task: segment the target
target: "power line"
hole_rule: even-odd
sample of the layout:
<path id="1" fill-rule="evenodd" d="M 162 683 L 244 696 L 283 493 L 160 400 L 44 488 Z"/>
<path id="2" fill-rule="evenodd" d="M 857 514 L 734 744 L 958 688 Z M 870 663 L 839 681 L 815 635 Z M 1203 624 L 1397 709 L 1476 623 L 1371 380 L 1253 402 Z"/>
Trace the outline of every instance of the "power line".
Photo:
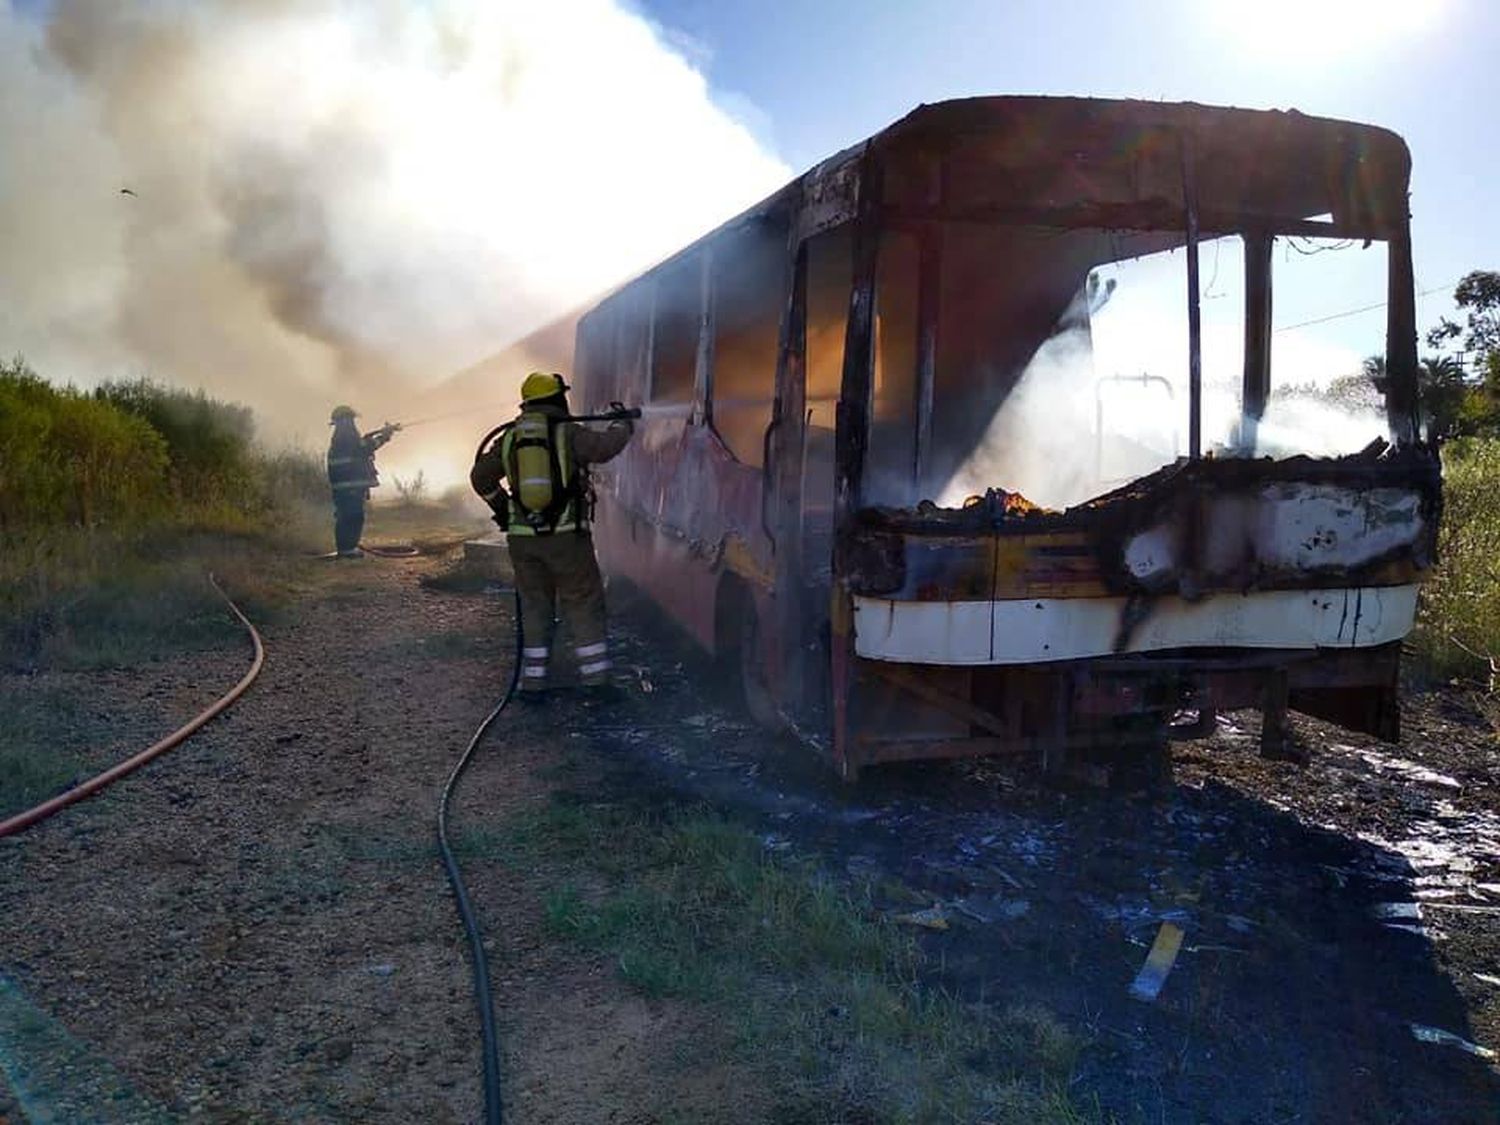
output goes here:
<path id="1" fill-rule="evenodd" d="M 1388 300 L 1331 314 L 1290 325 L 1276 327 L 1273 331 L 1279 333 L 1307 327 L 1384 308 L 1389 304 Z M 1456 281 L 1417 291 L 1416 296 L 1421 297 L 1451 289 L 1459 283 Z"/>

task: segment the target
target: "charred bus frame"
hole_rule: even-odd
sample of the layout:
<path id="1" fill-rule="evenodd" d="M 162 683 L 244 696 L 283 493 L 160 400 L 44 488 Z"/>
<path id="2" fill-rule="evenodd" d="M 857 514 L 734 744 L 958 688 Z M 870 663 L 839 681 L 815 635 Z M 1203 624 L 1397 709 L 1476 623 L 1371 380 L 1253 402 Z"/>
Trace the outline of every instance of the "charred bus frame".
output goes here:
<path id="1" fill-rule="evenodd" d="M 1382 129 L 1288 113 L 1118 101 L 997 96 L 930 105 L 827 161 L 606 299 L 579 322 L 575 373 L 586 409 L 622 399 L 645 401 L 641 436 L 602 476 L 596 534 L 604 567 L 641 587 L 710 652 L 736 660 L 751 710 L 825 747 L 844 776 L 882 761 L 1032 750 L 1054 767 L 1076 748 L 1130 746 L 1205 729 L 1218 709 L 1258 705 L 1266 715 L 1263 745 L 1276 750 L 1288 706 L 1390 740 L 1398 731 L 1397 670 L 1421 575 L 1432 565 L 1439 503 L 1437 452 L 1419 434 L 1415 311 L 1407 203 L 1409 157 L 1402 139 Z M 1118 490 L 1058 512 L 1035 511 L 1000 487 L 964 507 L 938 508 L 929 499 L 1012 393 L 1021 372 L 1102 261 L 1123 252 L 1183 251 L 1188 315 L 1188 454 Z M 1256 457 L 1254 432 L 1271 396 L 1272 244 L 1287 236 L 1383 241 L 1389 254 L 1384 394 L 1390 439 L 1345 457 Z M 1245 293 L 1240 456 L 1204 450 L 1199 242 L 1228 234 L 1243 239 Z"/>

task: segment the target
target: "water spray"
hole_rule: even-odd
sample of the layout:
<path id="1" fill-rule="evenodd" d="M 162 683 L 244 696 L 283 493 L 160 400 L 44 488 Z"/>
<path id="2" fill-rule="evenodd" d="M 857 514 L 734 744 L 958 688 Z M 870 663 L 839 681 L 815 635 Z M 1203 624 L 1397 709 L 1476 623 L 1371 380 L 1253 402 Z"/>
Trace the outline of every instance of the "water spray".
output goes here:
<path id="1" fill-rule="evenodd" d="M 610 422 L 626 420 L 636 420 L 642 417 L 643 410 L 639 407 L 627 408 L 621 405 L 615 405 L 608 411 L 592 414 L 564 416 L 560 421 L 569 422 Z"/>
<path id="2" fill-rule="evenodd" d="M 481 413 L 488 414 L 499 410 L 508 409 L 506 404 L 495 403 L 477 406 L 467 406 L 442 413 L 399 424 L 398 428 L 406 429 L 469 415 Z"/>

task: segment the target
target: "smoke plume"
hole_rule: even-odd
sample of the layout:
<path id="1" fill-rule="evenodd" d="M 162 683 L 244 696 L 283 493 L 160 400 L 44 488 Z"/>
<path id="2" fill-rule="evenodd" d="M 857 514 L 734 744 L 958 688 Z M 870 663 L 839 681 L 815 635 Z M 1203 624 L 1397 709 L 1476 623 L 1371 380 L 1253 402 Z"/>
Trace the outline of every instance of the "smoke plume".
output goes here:
<path id="1" fill-rule="evenodd" d="M 1073 324 L 1066 313 L 1054 333 L 1038 348 L 990 424 L 980 444 L 939 492 L 938 503 L 954 507 L 992 487 L 1017 492 L 1043 507 L 1063 509 L 1088 500 L 1172 462 L 1189 451 L 1186 304 L 1171 308 L 1181 289 L 1174 279 L 1168 286 L 1121 285 L 1119 297 Z M 1360 371 L 1360 353 L 1280 338 L 1273 347 L 1273 386 L 1302 393 L 1274 393 L 1251 441 L 1242 424 L 1243 329 L 1237 301 L 1228 313 L 1206 318 L 1202 349 L 1202 438 L 1204 453 L 1217 457 L 1337 456 L 1356 453 L 1389 431 L 1372 385 L 1366 403 L 1337 402 L 1323 393 L 1330 380 Z"/>
<path id="2" fill-rule="evenodd" d="M 35 17 L 0 2 L 0 237 L 7 267 L 0 279 L 0 353 L 22 353 L 49 378 L 82 382 L 143 373 L 247 403 L 277 422 L 281 436 L 315 437 L 331 403 L 349 398 L 369 413 L 400 417 L 412 392 L 491 354 L 681 245 L 783 182 L 789 171 L 711 99 L 705 78 L 643 19 L 612 0 L 555 0 L 547 4 L 446 0 L 417 4 L 372 0 L 166 0 L 139 4 L 62 0 Z"/>

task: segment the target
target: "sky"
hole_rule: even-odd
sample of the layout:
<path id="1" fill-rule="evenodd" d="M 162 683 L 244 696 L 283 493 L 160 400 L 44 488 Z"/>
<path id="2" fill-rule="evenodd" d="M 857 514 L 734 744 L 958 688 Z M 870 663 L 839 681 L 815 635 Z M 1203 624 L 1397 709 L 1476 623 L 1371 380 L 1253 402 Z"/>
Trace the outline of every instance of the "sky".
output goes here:
<path id="1" fill-rule="evenodd" d="M 603 292 L 779 186 L 792 172 L 710 96 L 704 76 L 637 13 L 612 0 L 429 0 L 60 0 L 20 7 L 0 0 L 0 274 L 0 357 L 19 355 L 50 380 L 83 384 L 142 374 L 250 404 L 270 431 L 313 440 L 333 403 L 354 400 L 369 412 L 408 417 L 418 393 Z"/>
<path id="2" fill-rule="evenodd" d="M 1493 206 L 1500 177 L 1500 3 L 1482 0 L 959 0 L 728 4 L 707 0 L 635 0 L 646 15 L 704 71 L 717 102 L 736 114 L 766 147 L 799 172 L 897 119 L 920 103 L 985 94 L 1028 94 L 1184 101 L 1262 109 L 1287 109 L 1381 126 L 1402 134 L 1413 156 L 1411 197 L 1419 331 L 1455 314 L 1451 287 L 1471 269 L 1500 269 L 1500 210 Z M 1124 264 L 1117 296 L 1096 322 L 1090 363 L 1034 362 L 982 447 L 948 487 L 962 491 L 1001 479 L 1042 503 L 1072 504 L 1102 487 L 1088 475 L 1057 472 L 1077 452 L 1068 445 L 990 464 L 984 450 L 1017 448 L 1005 434 L 1089 431 L 1097 375 L 1163 371 L 1183 395 L 1186 379 L 1186 319 L 1177 259 Z M 1353 246 L 1313 256 L 1280 250 L 1276 262 L 1273 385 L 1319 383 L 1358 371 L 1361 358 L 1384 351 L 1385 268 L 1382 255 Z M 1243 339 L 1241 258 L 1232 239 L 1203 251 L 1205 441 L 1234 441 Z M 1351 453 L 1385 429 L 1377 412 L 1337 410 L 1304 400 L 1280 400 L 1265 419 L 1259 438 L 1287 452 Z M 1107 426 L 1166 453 L 1184 440 L 1181 423 L 1154 433 L 1171 404 L 1152 388 L 1107 384 Z"/>
<path id="3" fill-rule="evenodd" d="M 1402 134 L 1413 152 L 1414 249 L 1423 329 L 1452 311 L 1451 285 L 1473 268 L 1500 268 L 1499 145 L 1500 2 L 1478 0 L 757 0 L 0 0 L 0 259 L 0 356 L 20 353 L 57 382 L 149 374 L 250 404 L 283 435 L 316 438 L 327 403 L 354 396 L 399 418 L 416 391 L 482 359 L 660 259 L 832 153 L 875 133 L 925 101 L 1003 93 L 1142 98 L 1300 111 L 1381 125 Z M 1282 326 L 1381 301 L 1379 254 L 1287 255 L 1278 267 L 1277 320 Z M 1377 310 L 1278 335 L 1277 365 L 1292 375 L 1342 373 L 1381 346 L 1381 313 Z M 1231 372 L 1237 362 L 1232 255 L 1204 247 L 1205 363 Z M 1115 310 L 1133 309 L 1125 345 L 1182 332 L 1152 332 L 1150 307 L 1124 301 Z M 1158 363 L 1156 356 L 1126 355 L 1125 368 Z"/>
<path id="4" fill-rule="evenodd" d="M 738 114 L 765 144 L 798 172 L 904 115 L 917 104 L 955 97 L 1008 93 L 1141 98 L 1259 108 L 1278 108 L 1384 126 L 1402 134 L 1413 154 L 1412 202 L 1414 250 L 1419 289 L 1444 288 L 1423 299 L 1419 311 L 1424 326 L 1451 308 L 1451 284 L 1474 268 L 1500 269 L 1500 142 L 1500 4 L 1488 0 L 951 0 L 728 4 L 716 0 L 638 0 L 639 6 L 699 63 L 720 103 Z"/>

